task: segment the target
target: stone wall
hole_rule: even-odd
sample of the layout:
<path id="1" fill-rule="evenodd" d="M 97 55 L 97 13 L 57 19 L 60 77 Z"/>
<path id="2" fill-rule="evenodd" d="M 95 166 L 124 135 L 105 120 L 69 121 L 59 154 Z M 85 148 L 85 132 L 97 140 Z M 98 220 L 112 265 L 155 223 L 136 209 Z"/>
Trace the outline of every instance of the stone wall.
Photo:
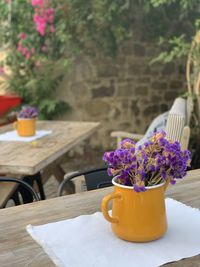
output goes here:
<path id="1" fill-rule="evenodd" d="M 153 43 L 136 39 L 125 42 L 121 48 L 116 59 L 105 57 L 99 55 L 92 59 L 83 55 L 78 58 L 74 65 L 74 67 L 70 74 L 66 76 L 58 92 L 59 97 L 68 102 L 73 109 L 60 119 L 87 121 L 100 121 L 102 125 L 100 130 L 90 140 L 90 145 L 102 146 L 107 149 L 113 141 L 110 137 L 110 132 L 114 130 L 120 130 L 138 133 L 144 133 L 146 128 L 155 116 L 169 109 L 174 99 L 185 90 L 184 67 L 180 64 L 171 63 L 167 65 L 157 64 L 150 65 L 149 63 L 152 58 L 159 53 L 158 47 Z"/>

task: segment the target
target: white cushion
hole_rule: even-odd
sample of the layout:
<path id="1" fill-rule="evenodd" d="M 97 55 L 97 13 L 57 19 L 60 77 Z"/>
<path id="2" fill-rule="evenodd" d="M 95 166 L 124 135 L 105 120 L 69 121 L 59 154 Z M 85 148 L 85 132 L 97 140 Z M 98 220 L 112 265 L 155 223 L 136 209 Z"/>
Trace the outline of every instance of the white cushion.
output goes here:
<path id="1" fill-rule="evenodd" d="M 140 145 L 141 145 L 148 140 L 150 136 L 152 136 L 153 133 L 163 130 L 165 130 L 166 125 L 168 116 L 169 114 L 168 110 L 167 112 L 166 112 L 162 114 L 161 114 L 154 119 L 148 128 L 144 136 L 141 140 L 137 142 L 136 147 L 136 148 Z"/>
<path id="2" fill-rule="evenodd" d="M 187 106 L 187 102 L 186 99 L 179 97 L 177 98 L 176 98 L 169 112 L 169 114 L 184 116 L 186 119 L 187 109 L 186 111 Z"/>
<path id="3" fill-rule="evenodd" d="M 167 138 L 172 139 L 170 140 L 176 141 L 174 140 L 180 141 L 181 136 L 183 128 L 184 127 L 186 123 L 187 109 L 187 102 L 184 98 L 180 97 L 179 97 L 175 99 L 173 104 L 170 110 L 156 117 L 152 122 L 148 128 L 144 136 L 141 140 L 137 142 L 136 147 L 136 148 L 140 145 L 141 145 L 148 140 L 150 136 L 154 133 L 162 130 L 166 131 L 167 135 Z"/>

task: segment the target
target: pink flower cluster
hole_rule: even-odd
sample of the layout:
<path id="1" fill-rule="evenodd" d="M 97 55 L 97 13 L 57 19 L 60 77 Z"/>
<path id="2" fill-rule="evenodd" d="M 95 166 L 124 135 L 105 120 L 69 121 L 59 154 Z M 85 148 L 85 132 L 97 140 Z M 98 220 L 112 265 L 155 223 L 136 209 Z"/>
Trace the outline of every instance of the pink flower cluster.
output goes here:
<path id="1" fill-rule="evenodd" d="M 34 17 L 34 23 L 36 24 L 36 28 L 38 32 L 41 36 L 45 36 L 46 30 L 47 25 L 50 25 L 50 31 L 51 33 L 55 32 L 54 20 L 55 10 L 52 8 L 46 8 L 47 1 L 43 0 L 32 0 L 32 6 L 35 7 L 34 12 L 35 12 Z"/>
<path id="2" fill-rule="evenodd" d="M 35 53 L 35 48 L 33 48 L 33 47 L 29 49 L 28 47 L 24 46 L 22 42 L 27 38 L 26 34 L 22 32 L 20 35 L 20 40 L 22 40 L 18 42 L 18 46 L 17 50 L 21 53 L 28 59 Z"/>
<path id="3" fill-rule="evenodd" d="M 37 6 L 37 5 L 41 7 L 39 8 L 43 8 L 44 5 L 43 0 L 32 0 L 32 6 Z"/>
<path id="4" fill-rule="evenodd" d="M 33 21 L 35 23 L 37 31 L 41 36 L 45 36 L 47 26 L 50 26 L 50 31 L 51 33 L 55 32 L 54 19 L 55 13 L 55 9 L 49 7 L 49 0 L 31 0 L 31 3 L 34 8 L 34 12 Z M 27 36 L 24 32 L 20 33 L 18 45 L 17 50 L 28 59 L 30 59 L 33 54 L 35 54 L 35 48 L 33 47 L 31 48 L 27 47 L 26 42 Z M 45 46 L 44 44 L 41 48 L 42 53 L 47 51 L 47 49 L 46 44 Z"/>
<path id="5" fill-rule="evenodd" d="M 0 67 L 0 75 L 6 74 L 5 73 L 5 69 L 2 67 Z"/>

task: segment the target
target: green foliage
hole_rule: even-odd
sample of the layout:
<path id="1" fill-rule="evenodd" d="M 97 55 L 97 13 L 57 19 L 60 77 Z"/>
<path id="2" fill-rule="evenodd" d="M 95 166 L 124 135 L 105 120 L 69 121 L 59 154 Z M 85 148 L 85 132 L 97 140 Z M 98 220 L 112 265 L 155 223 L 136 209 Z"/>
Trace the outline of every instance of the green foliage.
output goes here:
<path id="1" fill-rule="evenodd" d="M 160 43 L 164 50 L 153 62 L 160 61 L 167 63 L 177 58 L 186 57 L 189 51 L 191 42 L 196 30 L 200 29 L 199 8 L 199 0 L 89 0 L 85 1 L 81 0 L 49 0 L 50 5 L 55 11 L 54 23 L 56 31 L 51 33 L 47 28 L 45 35 L 41 36 L 36 29 L 36 25 L 33 21 L 34 9 L 31 4 L 31 0 L 26 1 L 22 0 L 15 0 L 8 4 L 9 1 L 0 1 L 0 10 L 1 14 L 0 21 L 1 25 L 0 38 L 0 43 L 8 47 L 8 55 L 5 63 L 11 70 L 11 76 L 8 81 L 10 89 L 18 93 L 23 99 L 25 103 L 38 106 L 43 117 L 50 118 L 67 109 L 69 105 L 65 105 L 56 98 L 56 91 L 62 79 L 63 75 L 69 71 L 75 57 L 82 52 L 94 56 L 100 51 L 110 56 L 116 56 L 120 44 L 124 39 L 129 38 L 134 31 L 134 27 L 138 25 L 138 20 L 142 26 L 141 31 L 146 39 L 161 39 Z M 19 42 L 29 50 L 34 49 L 35 53 L 28 58 L 18 51 Z M 26 38 L 20 41 L 20 33 L 26 33 Z"/>
<path id="2" fill-rule="evenodd" d="M 173 37 L 168 41 L 166 42 L 162 39 L 163 40 L 159 43 L 162 44 L 163 42 L 167 43 L 167 49 L 169 50 L 160 53 L 157 57 L 152 60 L 151 63 L 159 62 L 160 61 L 164 63 L 168 63 L 172 61 L 176 58 L 182 58 L 188 55 L 190 48 L 190 44 L 185 40 L 185 36 L 183 35 L 182 35 L 178 37 Z"/>
<path id="3" fill-rule="evenodd" d="M 94 55 L 99 51 L 103 52 L 110 56 L 115 56 L 119 45 L 124 39 L 130 37 L 130 20 L 127 19 L 129 13 L 130 1 L 126 0 L 113 1 L 107 0 L 89 0 L 85 1 L 79 0 L 53 0 L 49 1 L 50 7 L 55 10 L 54 20 L 55 32 L 51 32 L 49 26 L 44 35 L 39 34 L 33 19 L 35 10 L 30 1 L 19 0 L 15 1 L 1 1 L 0 6 L 0 11 L 1 15 L 0 20 L 1 29 L 0 36 L 0 43 L 8 48 L 8 53 L 6 61 L 4 65 L 9 66 L 12 74 L 8 80 L 9 88 L 20 95 L 23 99 L 24 103 L 34 105 L 38 107 L 42 117 L 50 119 L 69 108 L 68 104 L 56 99 L 56 91 L 65 73 L 70 70 L 71 63 L 78 53 L 82 52 Z M 22 47 L 27 49 L 28 53 L 24 54 L 19 50 L 19 42 Z M 20 38 L 20 33 L 25 33 L 26 38 Z M 35 51 L 29 56 L 31 50 Z"/>
<path id="4" fill-rule="evenodd" d="M 155 59 L 152 62 L 160 61 L 166 63 L 170 62 L 177 58 L 186 58 L 188 55 L 192 41 L 196 32 L 199 28 L 200 24 L 199 15 L 200 4 L 199 0 L 150 0 L 151 3 L 155 9 L 155 10 L 159 11 L 160 9 L 165 10 L 166 14 L 170 16 L 170 24 L 169 28 L 172 30 L 161 33 L 158 37 L 162 40 L 161 44 L 165 51 L 163 52 Z"/>
<path id="5" fill-rule="evenodd" d="M 168 5 L 168 6 L 175 3 L 179 3 L 180 7 L 182 11 L 185 10 L 190 10 L 196 7 L 199 3 L 199 1 L 197 0 L 151 0 L 151 2 L 155 8 L 156 7 L 163 5 Z"/>

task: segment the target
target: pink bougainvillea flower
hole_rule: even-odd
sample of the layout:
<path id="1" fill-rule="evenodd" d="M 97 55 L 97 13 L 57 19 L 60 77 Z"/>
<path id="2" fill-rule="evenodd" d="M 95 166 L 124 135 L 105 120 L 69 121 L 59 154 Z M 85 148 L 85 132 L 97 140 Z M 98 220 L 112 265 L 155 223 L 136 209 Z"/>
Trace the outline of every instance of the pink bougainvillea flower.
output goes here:
<path id="1" fill-rule="evenodd" d="M 34 6 L 34 13 L 33 20 L 36 26 L 36 29 L 37 31 L 42 37 L 45 36 L 47 26 L 50 26 L 50 32 L 53 33 L 56 31 L 54 24 L 54 21 L 55 9 L 50 7 L 47 7 L 49 4 L 48 0 L 32 0 L 32 6 Z"/>
<path id="2" fill-rule="evenodd" d="M 40 6 L 42 9 L 44 5 L 44 1 L 42 0 L 32 0 L 31 4 L 32 2 L 32 6 Z"/>
<path id="3" fill-rule="evenodd" d="M 35 48 L 31 48 L 30 52 L 33 54 L 35 53 Z"/>
<path id="4" fill-rule="evenodd" d="M 47 47 L 46 46 L 42 46 L 41 50 L 42 52 L 46 52 L 47 51 Z"/>
<path id="5" fill-rule="evenodd" d="M 53 33 L 56 31 L 54 26 L 52 24 L 50 27 L 50 32 Z"/>
<path id="6" fill-rule="evenodd" d="M 31 54 L 28 52 L 27 52 L 25 56 L 27 58 L 25 59 L 30 59 Z"/>
<path id="7" fill-rule="evenodd" d="M 19 41 L 17 50 L 20 52 L 22 52 L 22 45 Z"/>
<path id="8" fill-rule="evenodd" d="M 23 39 L 21 40 L 26 39 L 26 35 L 23 31 L 21 34 L 20 32 L 20 39 Z"/>
<path id="9" fill-rule="evenodd" d="M 44 36 L 45 34 L 45 29 L 46 25 L 41 23 L 41 25 L 40 23 L 37 27 L 37 30 L 41 36 Z"/>
<path id="10" fill-rule="evenodd" d="M 40 67 L 41 65 L 41 61 L 36 61 L 35 64 L 36 67 Z"/>
<path id="11" fill-rule="evenodd" d="M 25 55 L 27 54 L 28 50 L 26 47 L 22 47 L 22 54 Z"/>
<path id="12" fill-rule="evenodd" d="M 36 24 L 37 30 L 41 36 L 44 36 L 45 34 L 46 23 L 45 19 L 37 14 L 34 14 L 34 23 Z"/>
<path id="13" fill-rule="evenodd" d="M 3 67 L 0 67 L 0 75 L 6 74 L 5 73 L 5 71 Z"/>

